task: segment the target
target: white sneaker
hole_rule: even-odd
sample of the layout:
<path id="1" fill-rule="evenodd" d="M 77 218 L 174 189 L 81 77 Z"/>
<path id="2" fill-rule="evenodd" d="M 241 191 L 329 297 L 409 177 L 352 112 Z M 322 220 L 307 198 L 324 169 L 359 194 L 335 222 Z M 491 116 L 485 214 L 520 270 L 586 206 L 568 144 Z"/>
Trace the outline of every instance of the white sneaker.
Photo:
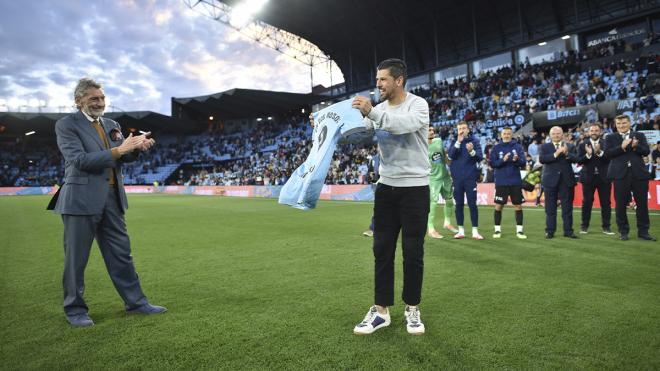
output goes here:
<path id="1" fill-rule="evenodd" d="M 387 308 L 387 314 L 380 314 L 378 311 L 376 306 L 374 304 L 364 318 L 363 321 L 356 325 L 354 329 L 354 334 L 359 335 L 366 335 L 370 334 L 383 327 L 389 326 L 391 322 L 389 311 Z"/>
<path id="2" fill-rule="evenodd" d="M 363 236 L 369 237 L 373 237 L 373 231 L 371 230 L 367 230 L 367 231 L 362 232 Z"/>
<path id="3" fill-rule="evenodd" d="M 424 334 L 425 330 L 425 326 L 421 321 L 419 308 L 416 306 L 406 306 L 405 309 L 404 314 L 407 324 L 407 333 L 414 335 L 420 335 Z"/>
<path id="4" fill-rule="evenodd" d="M 501 238 L 501 231 L 495 231 L 492 237 L 496 239 Z"/>
<path id="5" fill-rule="evenodd" d="M 459 233 L 461 232 L 457 233 L 452 237 L 455 239 L 464 239 L 465 237 L 464 233 Z"/>
<path id="6" fill-rule="evenodd" d="M 485 238 L 478 233 L 473 233 L 472 235 L 472 239 L 477 240 L 485 240 L 483 239 Z"/>

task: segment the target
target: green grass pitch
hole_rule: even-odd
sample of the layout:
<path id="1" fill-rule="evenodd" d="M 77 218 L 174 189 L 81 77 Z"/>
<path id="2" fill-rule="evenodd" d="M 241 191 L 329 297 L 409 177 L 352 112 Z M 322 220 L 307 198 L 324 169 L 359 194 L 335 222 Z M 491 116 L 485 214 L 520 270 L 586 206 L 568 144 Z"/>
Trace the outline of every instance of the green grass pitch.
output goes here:
<path id="1" fill-rule="evenodd" d="M 481 232 L 487 240 L 428 240 L 425 246 L 425 272 L 421 313 L 428 332 L 417 338 L 406 334 L 401 301 L 401 251 L 397 251 L 396 291 L 397 303 L 392 309 L 392 325 L 369 336 L 353 336 L 352 327 L 363 318 L 373 299 L 373 258 L 370 239 L 361 235 L 370 222 L 371 203 L 321 202 L 316 210 L 305 212 L 276 204 L 276 200 L 172 195 L 130 195 L 127 221 L 136 266 L 149 301 L 169 308 L 166 314 L 155 316 L 127 316 L 106 272 L 98 249 L 94 246 L 86 274 L 86 297 L 95 326 L 87 329 L 70 329 L 61 309 L 62 225 L 60 217 L 44 210 L 48 196 L 0 197 L 1 369 L 387 369 L 660 369 L 660 243 L 637 241 L 634 227 L 627 243 L 599 232 L 600 215 L 594 212 L 592 232 L 576 241 L 558 237 L 550 241 L 543 239 L 544 213 L 539 209 L 525 209 L 526 241 L 515 239 L 513 210 L 506 208 L 503 217 L 503 238 L 495 241 L 492 236 L 492 207 L 480 207 Z M 651 215 L 651 233 L 660 237 L 660 215 Z M 579 226 L 579 213 L 576 209 L 574 225 Z"/>

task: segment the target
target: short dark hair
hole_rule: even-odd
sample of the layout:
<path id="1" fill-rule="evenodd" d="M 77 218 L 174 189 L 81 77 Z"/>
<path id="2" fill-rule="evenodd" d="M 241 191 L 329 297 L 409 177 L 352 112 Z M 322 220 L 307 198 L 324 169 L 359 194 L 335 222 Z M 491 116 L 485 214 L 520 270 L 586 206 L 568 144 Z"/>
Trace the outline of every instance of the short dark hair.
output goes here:
<path id="1" fill-rule="evenodd" d="M 407 65 L 403 60 L 394 58 L 390 58 L 385 60 L 384 60 L 378 65 L 377 70 L 389 69 L 389 73 L 396 79 L 400 77 L 403 77 L 404 86 L 407 80 Z"/>
<path id="2" fill-rule="evenodd" d="M 617 115 L 615 118 L 615 120 L 626 120 L 630 122 L 631 122 L 631 120 L 629 116 L 624 114 L 620 115 Z"/>
<path id="3" fill-rule="evenodd" d="M 591 123 L 589 127 L 597 126 L 598 128 L 602 130 L 602 125 L 598 122 L 595 122 Z"/>

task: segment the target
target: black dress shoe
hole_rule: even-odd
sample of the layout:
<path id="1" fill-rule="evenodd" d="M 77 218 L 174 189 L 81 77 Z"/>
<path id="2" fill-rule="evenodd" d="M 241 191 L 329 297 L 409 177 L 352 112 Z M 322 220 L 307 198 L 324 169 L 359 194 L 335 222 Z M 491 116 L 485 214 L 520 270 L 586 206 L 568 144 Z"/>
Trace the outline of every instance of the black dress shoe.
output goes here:
<path id="1" fill-rule="evenodd" d="M 136 308 L 131 309 L 127 309 L 126 312 L 129 314 L 157 314 L 162 313 L 168 311 L 165 307 L 154 305 L 148 303 L 143 305 Z"/>
<path id="2" fill-rule="evenodd" d="M 565 234 L 564 237 L 573 239 L 577 239 L 579 237 L 573 233 L 569 234 Z"/>
<path id="3" fill-rule="evenodd" d="M 545 236 L 546 239 L 550 239 L 554 238 L 554 233 L 546 233 Z"/>
<path id="4" fill-rule="evenodd" d="M 78 314 L 68 315 L 67 318 L 68 322 L 70 323 L 72 327 L 89 327 L 94 325 L 94 323 L 90 317 L 85 313 L 82 313 Z"/>
<path id="5" fill-rule="evenodd" d="M 648 234 L 643 234 L 645 235 L 639 235 L 638 238 L 642 240 L 652 241 L 656 241 L 656 238 Z"/>
<path id="6" fill-rule="evenodd" d="M 625 241 L 629 240 L 628 234 L 621 234 L 620 236 L 620 240 Z"/>

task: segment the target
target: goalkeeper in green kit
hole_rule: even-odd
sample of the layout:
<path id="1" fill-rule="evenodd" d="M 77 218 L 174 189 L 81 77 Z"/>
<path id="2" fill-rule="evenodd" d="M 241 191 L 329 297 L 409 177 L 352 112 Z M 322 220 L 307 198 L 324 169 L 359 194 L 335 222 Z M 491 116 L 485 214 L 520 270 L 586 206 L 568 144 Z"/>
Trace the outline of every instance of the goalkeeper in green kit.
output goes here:
<path id="1" fill-rule="evenodd" d="M 447 167 L 447 158 L 442 139 L 435 137 L 435 132 L 433 126 L 429 126 L 429 131 L 428 138 L 429 148 L 428 152 L 431 165 L 431 171 L 429 179 L 430 195 L 430 210 L 428 218 L 428 236 L 439 239 L 444 237 L 434 228 L 435 213 L 439 194 L 441 194 L 445 201 L 444 208 L 444 228 L 454 233 L 458 231 L 455 227 L 451 225 L 450 217 L 454 212 L 453 189 L 451 176 Z"/>

